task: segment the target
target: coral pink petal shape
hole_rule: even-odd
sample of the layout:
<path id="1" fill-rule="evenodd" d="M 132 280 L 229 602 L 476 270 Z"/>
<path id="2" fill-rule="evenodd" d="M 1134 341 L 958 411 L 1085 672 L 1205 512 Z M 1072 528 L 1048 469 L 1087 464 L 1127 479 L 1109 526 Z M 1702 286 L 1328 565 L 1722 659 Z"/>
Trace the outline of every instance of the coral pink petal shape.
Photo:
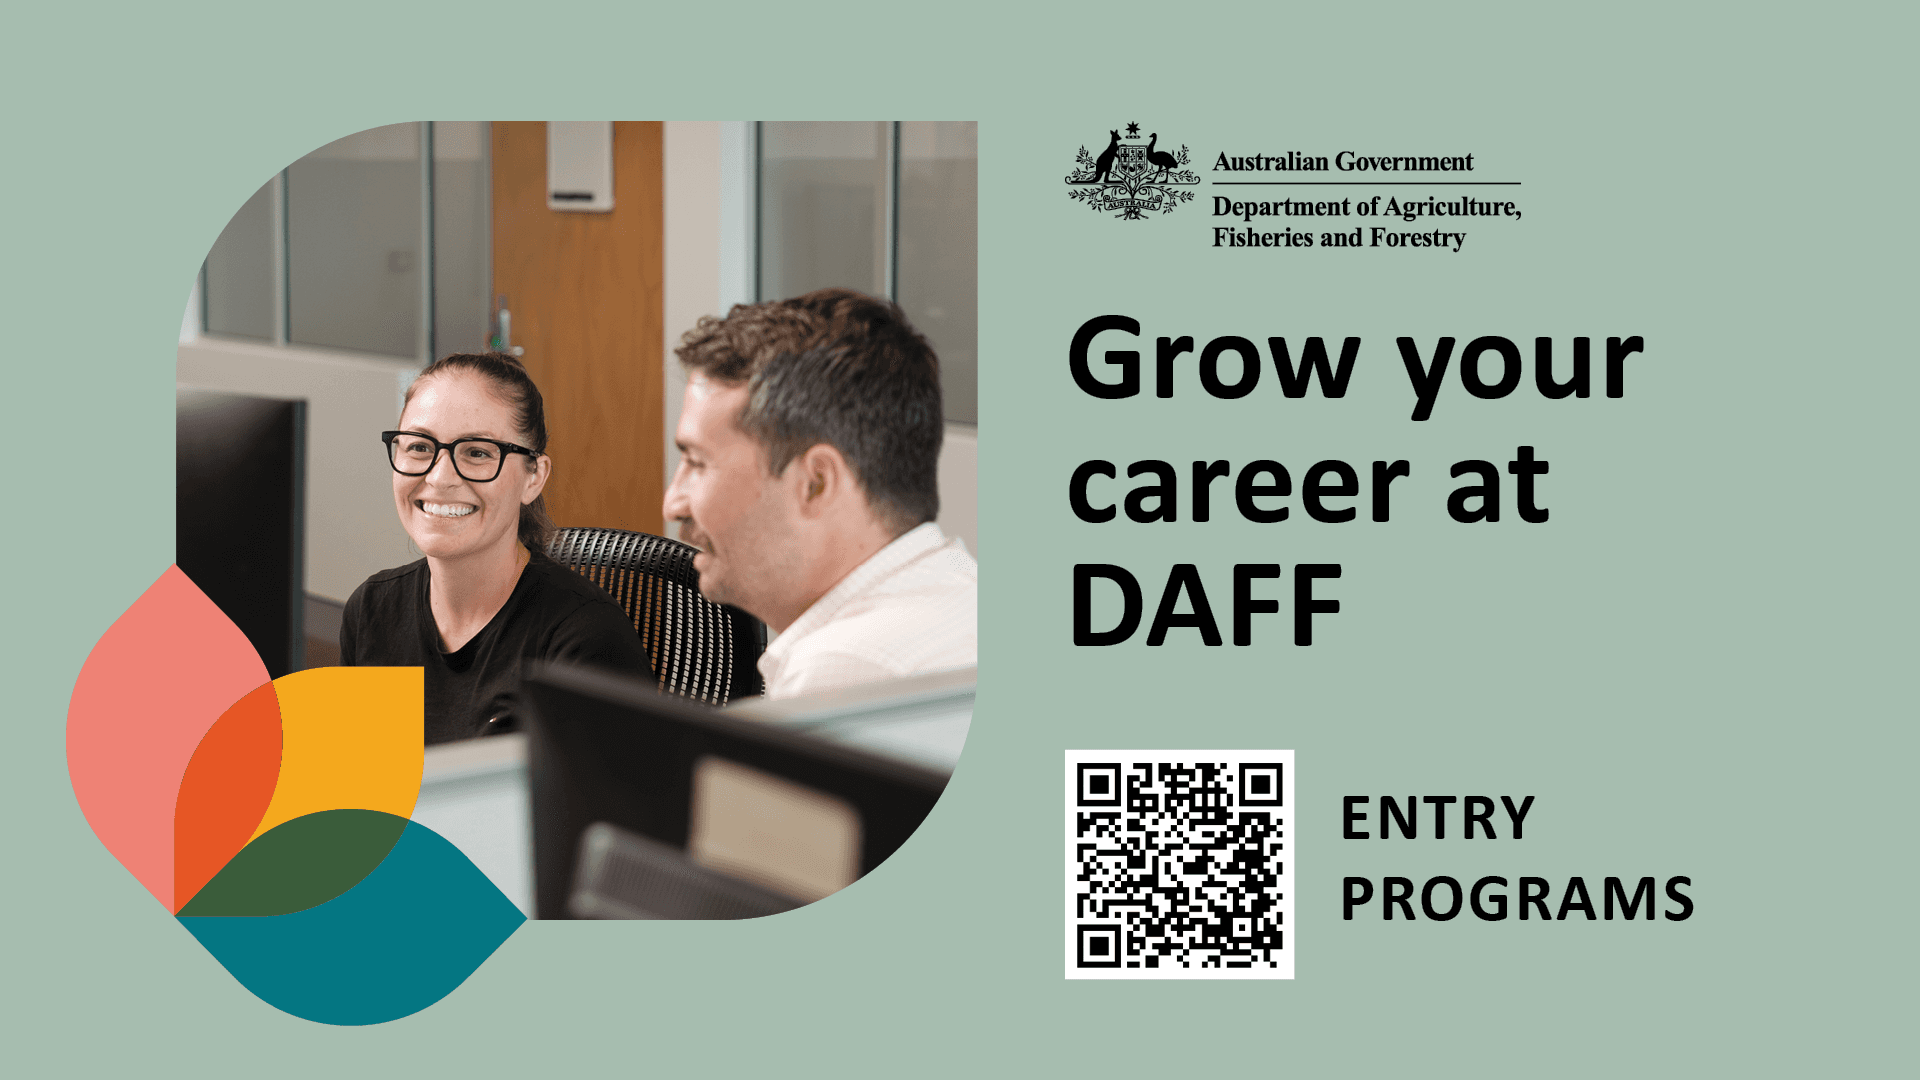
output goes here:
<path id="1" fill-rule="evenodd" d="M 170 911 L 174 909 L 174 809 L 186 768 L 202 737 L 234 703 L 269 680 L 265 666 L 242 632 L 176 567 L 171 567 L 101 636 L 81 671 L 69 704 L 67 743 L 69 773 L 79 805 L 102 844 Z"/>

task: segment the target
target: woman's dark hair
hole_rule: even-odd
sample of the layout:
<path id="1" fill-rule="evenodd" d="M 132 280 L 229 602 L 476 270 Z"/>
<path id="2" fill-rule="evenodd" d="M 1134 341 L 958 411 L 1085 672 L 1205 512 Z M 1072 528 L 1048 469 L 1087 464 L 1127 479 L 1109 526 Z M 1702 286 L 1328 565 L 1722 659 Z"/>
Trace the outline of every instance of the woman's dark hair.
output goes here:
<path id="1" fill-rule="evenodd" d="M 480 354 L 453 354 L 433 362 L 418 375 L 409 387 L 403 400 L 403 413 L 416 388 L 429 378 L 451 371 L 469 371 L 488 379 L 498 396 L 512 411 L 517 441 L 539 453 L 545 453 L 548 436 L 542 396 L 519 358 L 496 352 Z M 546 508 L 543 493 L 530 503 L 521 506 L 518 527 L 518 540 L 531 551 L 544 554 L 556 527 Z"/>

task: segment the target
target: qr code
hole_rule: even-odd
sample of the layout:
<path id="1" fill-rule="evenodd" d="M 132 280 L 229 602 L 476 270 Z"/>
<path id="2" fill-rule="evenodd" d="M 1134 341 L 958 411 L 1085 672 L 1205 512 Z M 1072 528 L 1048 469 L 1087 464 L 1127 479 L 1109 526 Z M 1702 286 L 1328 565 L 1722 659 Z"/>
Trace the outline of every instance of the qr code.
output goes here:
<path id="1" fill-rule="evenodd" d="M 1293 932 L 1288 811 L 1293 804 L 1293 751 L 1070 750 L 1066 752 L 1067 852 L 1066 977 L 1080 979 L 1224 979 L 1293 977 Z"/>

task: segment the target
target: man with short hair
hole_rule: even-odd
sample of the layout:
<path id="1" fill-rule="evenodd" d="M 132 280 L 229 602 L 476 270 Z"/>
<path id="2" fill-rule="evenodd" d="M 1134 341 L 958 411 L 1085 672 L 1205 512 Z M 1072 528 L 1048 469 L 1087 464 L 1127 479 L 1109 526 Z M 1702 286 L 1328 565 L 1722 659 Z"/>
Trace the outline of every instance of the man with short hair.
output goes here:
<path id="1" fill-rule="evenodd" d="M 944 430 L 937 357 L 895 304 L 845 289 L 824 289 L 786 300 L 735 306 L 725 319 L 704 316 L 675 351 L 690 374 L 676 436 L 682 459 L 662 505 L 665 518 L 682 522 L 681 539 L 701 549 L 695 560 L 703 596 L 756 615 L 778 635 L 759 662 L 770 699 L 977 664 L 977 566 L 960 541 L 945 537 L 934 523 L 938 510 L 936 467 Z"/>

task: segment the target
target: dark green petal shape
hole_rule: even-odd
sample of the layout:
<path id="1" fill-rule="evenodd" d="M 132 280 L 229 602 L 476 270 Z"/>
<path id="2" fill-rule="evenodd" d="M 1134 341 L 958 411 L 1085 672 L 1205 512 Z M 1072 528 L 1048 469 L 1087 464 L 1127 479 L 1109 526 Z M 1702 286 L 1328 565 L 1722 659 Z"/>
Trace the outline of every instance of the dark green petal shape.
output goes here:
<path id="1" fill-rule="evenodd" d="M 368 877 L 388 855 L 408 825 L 407 819 L 378 811 L 348 809 L 326 811 L 293 819 L 252 840 L 177 913 L 181 916 L 275 916 L 306 910 L 335 899 Z"/>

